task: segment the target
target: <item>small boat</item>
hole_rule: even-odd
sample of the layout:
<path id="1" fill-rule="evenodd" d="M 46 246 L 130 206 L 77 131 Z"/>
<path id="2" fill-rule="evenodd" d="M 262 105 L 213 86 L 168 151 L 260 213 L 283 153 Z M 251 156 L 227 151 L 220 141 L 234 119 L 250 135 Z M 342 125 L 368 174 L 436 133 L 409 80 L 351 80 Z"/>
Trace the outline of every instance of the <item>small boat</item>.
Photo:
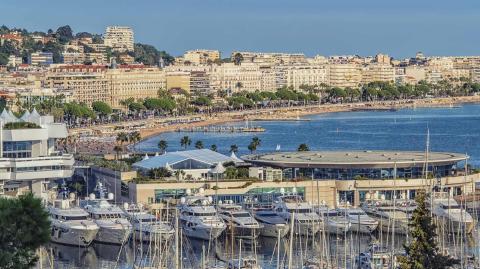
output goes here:
<path id="1" fill-rule="evenodd" d="M 316 234 L 320 229 L 320 222 L 321 220 L 318 214 L 316 214 L 313 207 L 308 203 L 304 202 L 302 197 L 293 193 L 292 195 L 283 195 L 278 197 L 273 206 L 274 210 L 289 223 L 293 217 L 294 222 L 293 231 L 290 231 L 303 236 L 309 235 L 311 236 Z"/>
<path id="2" fill-rule="evenodd" d="M 236 238 L 240 238 L 251 239 L 257 238 L 260 233 L 260 229 L 265 227 L 257 221 L 249 212 L 244 210 L 240 205 L 236 205 L 231 201 L 228 203 L 223 203 L 220 201 L 217 207 L 218 215 L 223 219 L 227 226 L 230 232 L 233 233 Z"/>
<path id="3" fill-rule="evenodd" d="M 74 194 L 70 198 L 65 187 L 60 193 L 58 199 L 54 200 L 53 206 L 48 207 L 49 216 L 51 223 L 51 241 L 57 243 L 85 247 L 89 246 L 96 236 L 99 230 L 99 226 L 93 221 L 85 210 L 75 205 L 74 204 Z"/>
<path id="4" fill-rule="evenodd" d="M 440 224 L 447 228 L 449 233 L 456 233 L 463 229 L 468 234 L 472 233 L 476 223 L 470 214 L 455 201 L 451 195 L 447 192 L 432 192 L 431 195 L 433 195 L 432 199 L 432 212 L 437 218 Z"/>
<path id="5" fill-rule="evenodd" d="M 341 214 L 335 209 L 330 209 L 325 206 L 321 206 L 317 208 L 316 207 L 316 211 L 319 215 L 321 220 L 320 226 L 320 230 L 323 230 L 328 233 L 337 234 L 343 234 L 349 231 L 351 224 L 345 215 Z"/>
<path id="6" fill-rule="evenodd" d="M 286 220 L 274 211 L 272 210 L 259 210 L 254 213 L 255 219 L 260 222 L 263 226 L 263 228 L 260 228 L 260 235 L 268 237 L 272 237 L 277 238 L 278 236 L 283 237 L 287 235 L 289 231 L 289 225 Z"/>
<path id="7" fill-rule="evenodd" d="M 341 215 L 345 215 L 348 220 L 351 224 L 350 230 L 359 233 L 372 233 L 377 229 L 378 225 L 378 221 L 372 218 L 365 213 L 365 211 L 360 208 L 346 208 L 338 207 L 337 212 Z"/>
<path id="8" fill-rule="evenodd" d="M 230 269 L 261 269 L 261 267 L 258 263 L 256 259 L 252 257 L 243 257 L 245 258 L 237 259 L 233 259 L 229 261 L 228 260 L 228 264 L 227 268 Z"/>
<path id="9" fill-rule="evenodd" d="M 127 217 L 132 224 L 134 233 L 133 238 L 138 241 L 149 242 L 154 242 L 163 241 L 171 239 L 175 232 L 174 228 L 166 222 L 158 219 L 152 214 L 149 213 L 142 209 L 142 207 L 133 204 L 129 205 L 126 203 L 124 206 L 124 210 Z"/>
<path id="10" fill-rule="evenodd" d="M 105 190 L 102 184 L 98 181 L 96 188 L 100 198 L 96 198 L 92 192 L 88 200 L 81 201 L 84 203 L 84 208 L 90 215 L 90 216 L 99 227 L 99 230 L 96 236 L 95 241 L 102 243 L 121 245 L 125 244 L 130 238 L 132 231 L 132 226 L 121 209 L 117 206 L 112 204 L 107 200 L 111 200 L 114 198 L 113 193 L 109 193 L 107 199 L 105 196 Z"/>
<path id="11" fill-rule="evenodd" d="M 212 240 L 218 237 L 226 229 L 226 225 L 220 217 L 212 204 L 212 198 L 203 196 L 201 193 L 200 195 L 182 197 L 181 202 L 178 208 L 180 212 L 179 218 L 184 234 L 189 237 L 205 240 Z"/>

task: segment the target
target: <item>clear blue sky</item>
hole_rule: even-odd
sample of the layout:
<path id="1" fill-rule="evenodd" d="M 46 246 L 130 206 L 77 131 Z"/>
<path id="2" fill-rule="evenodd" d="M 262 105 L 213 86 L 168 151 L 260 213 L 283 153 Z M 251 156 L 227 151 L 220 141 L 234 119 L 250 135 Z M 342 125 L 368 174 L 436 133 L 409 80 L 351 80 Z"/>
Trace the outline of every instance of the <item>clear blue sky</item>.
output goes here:
<path id="1" fill-rule="evenodd" d="M 179 55 L 189 49 L 199 48 L 218 49 L 226 56 L 233 50 L 244 50 L 286 52 L 302 52 L 308 55 L 329 55 L 348 54 L 373 55 L 379 52 L 387 53 L 397 58 L 412 56 L 418 51 L 423 51 L 427 55 L 480 55 L 480 0 L 403 0 L 399 1 L 385 0 L 169 0 L 83 0 L 79 1 L 55 0 L 40 1 L 36 0 L 2 0 L 0 4 L 0 24 L 44 31 L 68 24 L 77 32 L 84 31 L 98 33 L 103 33 L 106 25 L 128 25 L 134 28 L 136 42 L 151 44 L 174 55 Z"/>

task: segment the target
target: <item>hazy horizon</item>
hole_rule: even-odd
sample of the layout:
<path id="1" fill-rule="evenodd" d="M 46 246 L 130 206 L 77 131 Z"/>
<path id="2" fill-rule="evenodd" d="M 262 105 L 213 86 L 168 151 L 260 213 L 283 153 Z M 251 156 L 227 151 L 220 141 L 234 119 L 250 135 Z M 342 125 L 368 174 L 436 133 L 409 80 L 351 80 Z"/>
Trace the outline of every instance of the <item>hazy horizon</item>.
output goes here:
<path id="1" fill-rule="evenodd" d="M 377 0 L 358 1 L 352 0 L 343 0 L 332 2 L 326 2 L 310 0 L 265 0 L 261 1 L 251 0 L 209 0 L 199 1 L 195 0 L 161 1 L 141 0 L 134 2 L 126 0 L 114 1 L 98 1 L 86 0 L 79 2 L 68 2 L 52 0 L 47 3 L 31 0 L 22 1 L 4 0 L 0 10 L 0 23 L 10 27 L 24 28 L 30 31 L 45 31 L 64 25 L 70 25 L 74 32 L 88 32 L 102 34 L 107 25 L 122 25 L 131 26 L 135 33 L 135 42 L 150 44 L 175 56 L 181 55 L 185 51 L 191 49 L 219 49 L 222 53 L 222 57 L 228 57 L 233 50 L 270 52 L 304 53 L 308 56 L 321 55 L 351 55 L 372 56 L 378 53 L 385 53 L 397 59 L 413 57 L 418 50 L 429 56 L 456 56 L 479 55 L 480 31 L 476 26 L 480 24 L 480 2 L 471 0 L 459 2 L 440 0 L 436 1 L 430 0 L 421 1 L 407 0 L 400 3 L 393 3 Z"/>

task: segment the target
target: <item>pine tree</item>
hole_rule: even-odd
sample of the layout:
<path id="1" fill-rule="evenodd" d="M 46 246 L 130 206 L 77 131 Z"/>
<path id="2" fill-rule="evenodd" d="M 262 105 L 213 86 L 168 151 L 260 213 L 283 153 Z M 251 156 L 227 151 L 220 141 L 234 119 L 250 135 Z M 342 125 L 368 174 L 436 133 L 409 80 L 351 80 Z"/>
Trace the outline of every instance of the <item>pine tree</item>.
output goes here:
<path id="1" fill-rule="evenodd" d="M 435 241 L 436 235 L 436 226 L 433 222 L 427 205 L 426 204 L 426 196 L 425 192 L 419 192 L 416 197 L 417 208 L 414 210 L 412 220 L 409 226 L 410 230 L 409 233 L 412 239 L 409 245 L 403 245 L 406 252 L 406 256 L 402 256 L 398 258 L 401 269 L 439 269 L 448 268 L 460 262 L 456 259 L 441 254 Z"/>

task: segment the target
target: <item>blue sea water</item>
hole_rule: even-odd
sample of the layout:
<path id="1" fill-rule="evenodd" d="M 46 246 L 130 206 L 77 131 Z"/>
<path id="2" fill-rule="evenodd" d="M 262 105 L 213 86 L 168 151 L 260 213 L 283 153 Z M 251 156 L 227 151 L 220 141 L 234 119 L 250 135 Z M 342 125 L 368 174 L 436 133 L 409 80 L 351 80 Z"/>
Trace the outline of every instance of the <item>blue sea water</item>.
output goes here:
<path id="1" fill-rule="evenodd" d="M 394 111 L 374 111 L 340 112 L 314 115 L 303 117 L 310 121 L 261 121 L 252 123 L 267 129 L 262 133 L 207 133 L 175 132 L 165 133 L 145 140 L 137 145 L 137 150 L 148 151 L 157 151 L 158 140 L 166 140 L 168 144 L 167 151 L 181 150 L 180 139 L 187 134 L 193 141 L 189 148 L 193 149 L 196 141 L 201 140 L 206 148 L 215 143 L 219 152 L 227 154 L 232 144 L 238 145 L 240 155 L 249 153 L 247 147 L 253 137 L 257 136 L 262 140 L 257 152 L 270 152 L 275 150 L 279 144 L 282 151 L 295 151 L 300 143 L 306 143 L 313 150 L 412 150 L 425 151 L 428 129 L 430 133 L 430 151 L 441 151 L 465 153 L 471 156 L 469 163 L 475 166 L 480 166 L 480 146 L 478 142 L 480 137 L 480 104 L 467 104 L 456 107 L 444 107 L 405 109 Z M 246 123 L 238 123 L 222 124 L 222 126 L 242 126 Z"/>

